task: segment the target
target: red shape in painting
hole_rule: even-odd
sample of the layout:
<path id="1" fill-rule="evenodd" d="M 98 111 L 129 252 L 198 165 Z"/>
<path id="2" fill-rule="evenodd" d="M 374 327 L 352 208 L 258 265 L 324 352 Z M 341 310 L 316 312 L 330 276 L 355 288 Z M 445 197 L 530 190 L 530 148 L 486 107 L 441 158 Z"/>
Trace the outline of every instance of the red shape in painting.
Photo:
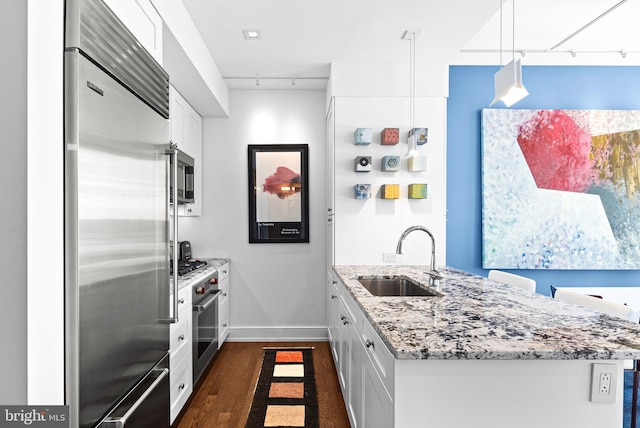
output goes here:
<path id="1" fill-rule="evenodd" d="M 593 162 L 590 158 L 591 146 L 591 135 L 576 124 L 565 112 L 558 110 L 541 110 L 532 118 L 519 127 L 517 140 L 538 188 L 577 192 L 584 192 L 589 188 L 592 182 L 592 176 Z"/>
<path id="2" fill-rule="evenodd" d="M 285 199 L 285 198 L 301 191 L 301 185 L 300 174 L 296 173 L 288 168 L 283 166 L 278 166 L 275 173 L 265 179 L 263 186 L 263 191 L 269 193 L 277 195 L 281 199 Z"/>

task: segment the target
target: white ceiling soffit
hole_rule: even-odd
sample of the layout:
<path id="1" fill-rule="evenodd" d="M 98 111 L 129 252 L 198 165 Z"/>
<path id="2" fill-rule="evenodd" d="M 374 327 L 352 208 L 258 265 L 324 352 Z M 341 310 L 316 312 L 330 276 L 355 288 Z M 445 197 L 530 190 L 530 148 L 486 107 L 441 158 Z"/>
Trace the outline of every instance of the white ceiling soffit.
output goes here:
<path id="1" fill-rule="evenodd" d="M 523 56 L 523 65 L 640 65 L 640 0 L 515 0 L 515 57 Z M 459 64 L 498 65 L 500 60 L 500 10 L 472 37 L 452 63 Z M 503 44 L 502 65 L 511 61 L 514 46 L 512 28 L 513 0 L 506 0 L 503 6 Z M 554 47 L 581 29 L 579 33 L 560 45 Z"/>
<path id="2" fill-rule="evenodd" d="M 421 29 L 424 33 L 416 44 L 416 57 L 418 61 L 434 63 L 450 63 L 467 43 L 500 8 L 497 0 L 397 0 L 392 2 L 383 0 L 327 0 L 320 2 L 293 0 L 249 0 L 243 1 L 221 0 L 182 0 L 230 89 L 262 89 L 325 89 L 332 62 L 408 62 L 410 43 L 401 37 L 406 30 Z M 262 40 L 245 40 L 242 30 L 256 29 L 261 31 Z M 261 77 L 261 85 L 255 85 L 257 77 Z M 290 84 L 293 77 L 297 78 L 295 86 Z"/>

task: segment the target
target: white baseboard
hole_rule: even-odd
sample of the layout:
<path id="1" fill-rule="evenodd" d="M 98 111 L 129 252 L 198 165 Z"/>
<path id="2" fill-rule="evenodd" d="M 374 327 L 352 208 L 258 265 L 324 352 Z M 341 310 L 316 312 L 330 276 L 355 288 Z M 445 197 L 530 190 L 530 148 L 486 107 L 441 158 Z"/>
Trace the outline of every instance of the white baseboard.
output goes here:
<path id="1" fill-rule="evenodd" d="M 328 341 L 327 327 L 236 327 L 229 330 L 229 335 L 226 341 L 233 342 L 253 342 L 276 341 Z"/>

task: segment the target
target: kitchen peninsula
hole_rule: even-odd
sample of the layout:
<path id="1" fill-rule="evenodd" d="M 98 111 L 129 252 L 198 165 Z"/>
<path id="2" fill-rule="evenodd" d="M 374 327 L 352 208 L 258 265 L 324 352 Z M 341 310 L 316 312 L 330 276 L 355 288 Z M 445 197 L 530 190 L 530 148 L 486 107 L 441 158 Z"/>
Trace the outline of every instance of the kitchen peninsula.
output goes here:
<path id="1" fill-rule="evenodd" d="M 431 278 L 424 273 L 426 266 L 335 266 L 328 285 L 329 334 L 348 411 L 354 426 L 381 427 L 520 427 L 622 427 L 623 359 L 640 359 L 640 326 L 559 301 L 447 267 L 441 267 L 439 273 L 443 278 L 432 284 L 442 296 L 376 297 L 357 280 L 361 277 L 402 276 L 427 286 Z M 613 373 L 612 393 L 616 396 L 613 404 L 590 401 L 593 363 L 606 363 Z"/>

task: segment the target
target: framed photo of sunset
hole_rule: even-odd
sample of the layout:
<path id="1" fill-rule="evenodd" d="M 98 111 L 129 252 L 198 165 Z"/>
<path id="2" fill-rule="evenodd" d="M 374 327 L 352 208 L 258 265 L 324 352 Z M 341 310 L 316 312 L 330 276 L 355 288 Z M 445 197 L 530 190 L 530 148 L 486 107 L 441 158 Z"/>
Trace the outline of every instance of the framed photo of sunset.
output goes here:
<path id="1" fill-rule="evenodd" d="M 482 109 L 482 239 L 484 268 L 521 269 L 559 269 L 594 270 L 640 269 L 640 110 L 554 110 Z"/>
<path id="2" fill-rule="evenodd" d="M 308 176 L 308 144 L 283 144 L 281 145 L 248 145 L 249 211 L 249 243 L 309 243 L 309 199 Z"/>

